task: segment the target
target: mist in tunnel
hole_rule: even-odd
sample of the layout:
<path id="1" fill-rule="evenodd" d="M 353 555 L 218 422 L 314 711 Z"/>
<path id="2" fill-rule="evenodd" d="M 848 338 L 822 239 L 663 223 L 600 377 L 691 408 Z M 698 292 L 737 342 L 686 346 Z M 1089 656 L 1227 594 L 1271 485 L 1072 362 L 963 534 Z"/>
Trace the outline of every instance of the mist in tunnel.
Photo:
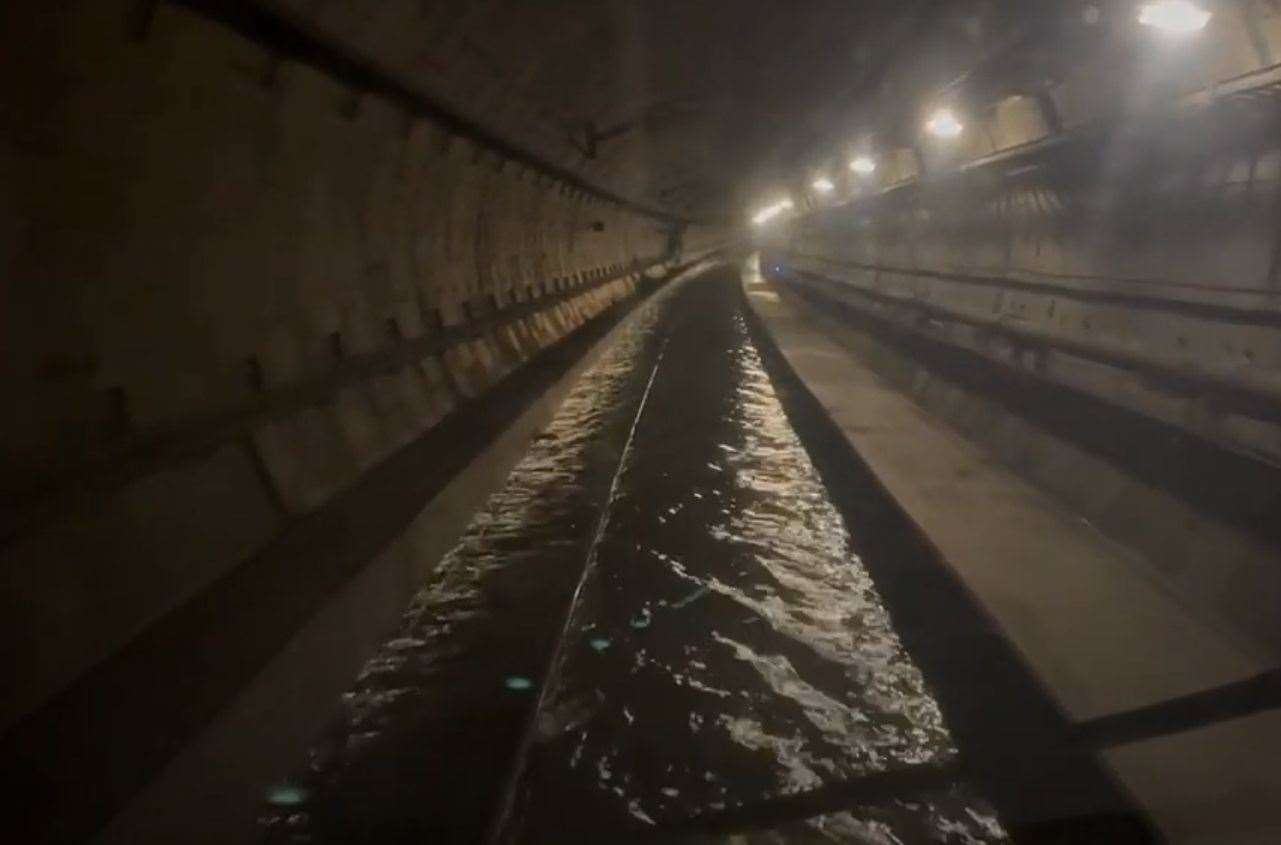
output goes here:
<path id="1" fill-rule="evenodd" d="M 1281 3 L 1270 0 L 70 0 L 15 2 L 0 12 L 0 561 L 4 595 L 0 760 L 14 811 L 0 828 L 21 842 L 1111 842 L 1268 843 L 1280 840 L 1281 643 Z"/>

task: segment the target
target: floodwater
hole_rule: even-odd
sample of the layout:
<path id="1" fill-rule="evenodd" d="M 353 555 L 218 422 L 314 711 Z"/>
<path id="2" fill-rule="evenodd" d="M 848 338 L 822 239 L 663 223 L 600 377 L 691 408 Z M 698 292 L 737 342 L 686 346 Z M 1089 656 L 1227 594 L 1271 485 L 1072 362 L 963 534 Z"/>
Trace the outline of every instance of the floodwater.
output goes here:
<path id="1" fill-rule="evenodd" d="M 407 610 L 401 629 L 367 665 L 342 703 L 342 713 L 295 780 L 272 788 L 263 822 L 270 841 L 606 842 L 637 835 L 664 842 L 663 830 L 688 818 L 887 770 L 946 765 L 957 754 L 927 683 L 902 646 L 851 539 L 780 405 L 747 331 L 736 271 L 724 267 L 695 278 L 643 307 L 606 354 L 585 374 L 548 428 Z M 931 793 L 787 824 L 773 831 L 745 830 L 734 842 L 969 843 L 1005 841 L 1005 834 L 990 808 L 962 784 Z"/>

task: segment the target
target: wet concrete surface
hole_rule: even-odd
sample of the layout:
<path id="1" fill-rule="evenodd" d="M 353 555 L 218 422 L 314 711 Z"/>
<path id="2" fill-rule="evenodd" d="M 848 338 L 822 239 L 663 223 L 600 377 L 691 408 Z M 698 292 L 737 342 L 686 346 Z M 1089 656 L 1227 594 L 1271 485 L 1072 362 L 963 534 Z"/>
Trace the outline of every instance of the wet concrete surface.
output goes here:
<path id="1" fill-rule="evenodd" d="M 294 781 L 272 787 L 263 821 L 269 842 L 459 841 L 598 842 L 655 834 L 694 816 L 888 770 L 949 765 L 957 754 L 935 698 L 904 646 L 841 518 L 779 403 L 747 328 L 736 270 L 721 267 L 646 306 L 611 351 L 586 373 L 550 426 L 415 600 L 398 633 L 365 668 L 343 702 L 343 712 Z M 749 834 L 749 841 L 916 842 L 995 842 L 1006 837 L 992 810 L 966 786 L 955 786 Z"/>

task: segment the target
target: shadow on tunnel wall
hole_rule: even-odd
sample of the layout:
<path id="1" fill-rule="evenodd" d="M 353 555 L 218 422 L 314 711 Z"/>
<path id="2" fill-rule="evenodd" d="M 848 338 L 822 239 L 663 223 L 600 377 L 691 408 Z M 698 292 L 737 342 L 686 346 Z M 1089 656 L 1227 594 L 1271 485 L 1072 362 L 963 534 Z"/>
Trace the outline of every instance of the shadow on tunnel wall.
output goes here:
<path id="1" fill-rule="evenodd" d="M 460 415 L 515 413 L 520 405 L 485 399 L 509 375 L 637 295 L 645 279 L 713 248 L 720 234 L 623 201 L 455 116 L 373 67 L 336 51 L 286 18 L 215 13 L 253 4 L 99 2 L 9 5 L 3 13 L 2 123 L 4 284 L 0 485 L 6 693 L 0 715 L 13 765 L 69 794 L 75 788 L 57 781 L 87 732 L 98 737 L 104 759 L 144 759 L 142 768 L 111 764 L 98 793 L 67 798 L 85 809 L 27 820 L 55 839 L 89 831 L 134 792 L 177 747 L 173 737 L 126 748 L 135 718 L 85 708 L 80 682 L 147 684 L 144 676 L 112 677 L 113 659 L 153 637 L 156 624 L 177 625 L 203 650 L 219 650 L 227 621 L 209 598 L 246 566 L 277 556 L 277 567 L 304 565 L 344 532 L 326 513 L 417 446 L 441 430 L 488 430 L 503 420 L 470 426 Z M 193 654 L 190 678 L 156 678 L 136 695 L 167 700 L 200 723 L 221 701 L 181 702 L 231 681 L 196 677 L 219 663 Z M 272 578 L 270 590 L 241 598 L 269 615 L 301 619 L 309 612 L 288 597 L 288 579 Z M 363 561 L 395 542 L 422 500 L 355 545 Z M 58 713 L 81 720 L 51 747 L 31 748 L 32 724 L 59 735 Z M 265 655 L 282 646 L 291 630 L 279 630 Z M 453 454 L 434 463 L 457 469 Z"/>

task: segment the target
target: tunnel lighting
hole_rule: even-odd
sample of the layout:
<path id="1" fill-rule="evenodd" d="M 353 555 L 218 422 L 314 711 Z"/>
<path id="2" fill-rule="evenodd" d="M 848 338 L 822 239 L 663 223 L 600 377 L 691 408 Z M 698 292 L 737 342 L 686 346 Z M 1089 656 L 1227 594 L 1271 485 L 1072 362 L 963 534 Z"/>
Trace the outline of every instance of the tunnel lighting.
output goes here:
<path id="1" fill-rule="evenodd" d="M 812 186 L 815 191 L 824 194 L 829 193 L 834 190 L 834 185 L 830 180 L 825 177 L 820 177 L 813 182 Z"/>
<path id="2" fill-rule="evenodd" d="M 752 221 L 757 225 L 763 225 L 776 217 L 783 212 L 793 208 L 793 201 L 789 198 L 780 201 L 772 205 L 762 208 L 753 216 Z"/>
<path id="3" fill-rule="evenodd" d="M 1212 15 L 1188 0 L 1159 0 L 1159 2 L 1146 3 L 1140 9 L 1139 18 L 1140 23 L 1174 35 L 1185 35 L 1199 31 L 1205 27 Z"/>
<path id="4" fill-rule="evenodd" d="M 929 132 L 937 137 L 950 139 L 960 135 L 964 127 L 949 109 L 939 109 L 930 118 L 925 125 Z"/>
<path id="5" fill-rule="evenodd" d="M 876 163 L 870 156 L 858 156 L 849 163 L 849 169 L 857 174 L 864 176 L 872 174 L 876 169 Z"/>

